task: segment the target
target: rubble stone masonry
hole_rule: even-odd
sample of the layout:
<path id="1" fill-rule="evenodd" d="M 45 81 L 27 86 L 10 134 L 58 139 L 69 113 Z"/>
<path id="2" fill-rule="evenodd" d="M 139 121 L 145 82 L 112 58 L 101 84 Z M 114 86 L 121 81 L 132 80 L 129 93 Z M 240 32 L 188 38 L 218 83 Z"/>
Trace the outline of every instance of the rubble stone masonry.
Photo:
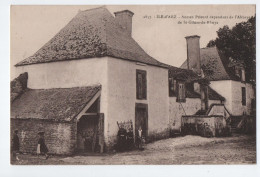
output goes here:
<path id="1" fill-rule="evenodd" d="M 49 150 L 49 154 L 70 154 L 74 153 L 76 144 L 76 122 L 57 122 L 47 119 L 33 119 L 27 120 L 29 119 L 11 118 L 11 137 L 16 128 L 19 132 L 18 134 L 20 142 L 20 151 L 28 153 L 36 153 L 38 138 L 38 131 L 45 131 L 45 142 Z"/>

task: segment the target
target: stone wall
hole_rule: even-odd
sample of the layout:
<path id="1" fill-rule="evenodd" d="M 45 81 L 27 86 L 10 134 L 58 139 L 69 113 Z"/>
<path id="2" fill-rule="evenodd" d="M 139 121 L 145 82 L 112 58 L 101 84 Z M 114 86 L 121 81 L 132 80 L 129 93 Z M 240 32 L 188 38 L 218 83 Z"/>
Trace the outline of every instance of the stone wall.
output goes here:
<path id="1" fill-rule="evenodd" d="M 187 115 L 193 115 L 198 111 L 201 109 L 201 102 L 200 98 L 186 98 L 186 101 L 181 103 L 177 102 L 176 101 L 176 97 L 170 97 L 169 100 L 169 122 L 170 128 L 172 132 L 180 132 L 181 124 L 181 117 Z M 213 104 L 219 104 L 222 102 L 219 100 L 209 100 L 209 107 Z"/>
<path id="2" fill-rule="evenodd" d="M 206 137 L 225 136 L 230 134 L 230 128 L 225 119 L 223 116 L 218 115 L 208 116 L 204 116 L 200 115 L 198 116 L 182 116 L 182 123 L 181 130 L 182 134 L 186 135 L 187 134 L 198 135 Z"/>
<path id="3" fill-rule="evenodd" d="M 51 120 L 28 119 L 19 119 L 11 118 L 11 138 L 15 128 L 19 131 L 18 135 L 20 140 L 20 148 L 21 152 L 36 153 L 38 138 L 38 131 L 45 131 L 45 142 L 49 150 L 49 154 L 72 154 L 76 148 L 76 123 L 72 122 L 71 123 L 67 122 L 55 122 Z"/>
<path id="4" fill-rule="evenodd" d="M 181 124 L 181 117 L 184 115 L 194 115 L 201 107 L 201 100 L 198 98 L 186 98 L 186 102 L 182 103 L 176 102 L 176 97 L 170 97 L 169 114 L 169 119 L 170 127 L 173 132 L 180 132 Z"/>

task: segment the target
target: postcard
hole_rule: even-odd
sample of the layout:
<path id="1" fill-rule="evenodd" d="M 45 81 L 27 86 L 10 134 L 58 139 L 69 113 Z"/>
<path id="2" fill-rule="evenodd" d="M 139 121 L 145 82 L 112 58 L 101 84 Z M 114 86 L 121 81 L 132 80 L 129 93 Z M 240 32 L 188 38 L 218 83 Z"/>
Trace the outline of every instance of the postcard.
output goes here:
<path id="1" fill-rule="evenodd" d="M 12 5 L 10 9 L 11 58 L 10 99 L 10 164 L 15 165 L 169 165 L 256 164 L 256 5 L 114 5 L 96 6 L 84 5 L 78 6 Z"/>

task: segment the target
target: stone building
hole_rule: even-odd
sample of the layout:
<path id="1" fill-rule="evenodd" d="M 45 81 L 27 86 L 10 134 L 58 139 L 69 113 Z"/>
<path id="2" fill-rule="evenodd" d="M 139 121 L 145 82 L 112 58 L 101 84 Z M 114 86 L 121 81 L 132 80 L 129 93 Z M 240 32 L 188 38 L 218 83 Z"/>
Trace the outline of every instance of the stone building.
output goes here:
<path id="1" fill-rule="evenodd" d="M 179 131 L 181 126 L 181 115 L 194 114 L 203 108 L 205 110 L 210 103 L 222 103 L 225 99 L 209 86 L 206 92 L 202 89 L 204 84 L 207 80 L 200 77 L 196 72 L 167 65 L 158 61 L 147 54 L 132 37 L 132 18 L 134 14 L 128 10 L 116 12 L 114 17 L 105 7 L 101 7 L 80 12 L 48 42 L 33 55 L 16 64 L 16 76 L 21 75 L 11 83 L 11 130 L 18 129 L 20 133 L 22 149 L 25 152 L 36 152 L 37 131 L 45 131 L 46 140 L 50 153 L 61 154 L 69 154 L 79 151 L 97 151 L 101 152 L 112 149 L 117 140 L 118 122 L 132 121 L 135 135 L 138 128 L 141 127 L 146 141 L 152 141 L 170 136 L 170 130 Z M 87 140 L 87 147 L 82 143 Z"/>
<path id="2" fill-rule="evenodd" d="M 215 90 L 225 98 L 224 104 L 232 116 L 250 115 L 252 112 L 252 103 L 254 102 L 255 96 L 254 89 L 251 83 L 247 82 L 245 78 L 245 71 L 244 67 L 242 63 L 238 63 L 233 60 L 225 58 L 224 54 L 215 47 L 207 48 L 200 48 L 199 41 L 200 37 L 195 35 L 185 38 L 187 39 L 188 53 L 187 60 L 182 64 L 181 68 L 188 69 L 192 70 L 198 73 L 203 72 L 204 77 L 210 81 L 210 87 Z"/>
<path id="3" fill-rule="evenodd" d="M 188 115 L 193 115 L 197 113 L 202 114 L 206 113 L 210 106 L 214 104 L 222 104 L 226 99 L 223 97 L 210 87 L 209 88 L 207 79 L 204 79 L 197 74 L 191 70 L 183 69 L 171 66 L 169 66 L 169 121 L 170 129 L 174 132 L 180 132 L 181 126 L 181 117 Z M 203 94 L 207 97 L 202 98 Z M 205 87 L 203 91 L 203 86 Z"/>

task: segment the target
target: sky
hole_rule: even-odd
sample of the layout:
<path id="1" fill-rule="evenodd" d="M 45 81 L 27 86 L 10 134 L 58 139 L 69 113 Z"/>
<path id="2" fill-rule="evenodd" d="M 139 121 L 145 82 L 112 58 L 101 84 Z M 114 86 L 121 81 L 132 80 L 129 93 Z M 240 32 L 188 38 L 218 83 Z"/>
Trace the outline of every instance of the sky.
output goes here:
<path id="1" fill-rule="evenodd" d="M 105 6 L 113 14 L 114 12 L 128 9 L 134 13 L 132 31 L 132 36 L 149 55 L 162 62 L 179 67 L 186 59 L 187 53 L 185 36 L 196 35 L 200 35 L 200 48 L 205 47 L 210 40 L 217 37 L 217 30 L 225 25 L 232 27 L 237 23 L 242 21 L 246 21 L 248 17 L 255 15 L 255 5 L 167 5 L 163 5 L 125 6 Z M 79 10 L 84 10 L 99 7 L 101 6 L 11 6 L 11 20 L 10 24 L 11 34 L 11 58 L 10 62 L 11 66 L 11 72 L 10 79 L 16 78 L 14 65 L 20 61 L 32 55 L 53 37 L 77 14 Z M 215 19 L 209 18 L 212 16 L 222 16 L 222 18 Z M 192 24 L 195 22 L 205 22 L 205 24 Z M 162 15 L 166 16 L 170 18 L 157 18 Z M 185 20 L 188 24 L 183 24 Z M 177 23 L 182 21 L 182 24 Z M 223 16 L 228 18 L 223 18 Z"/>

